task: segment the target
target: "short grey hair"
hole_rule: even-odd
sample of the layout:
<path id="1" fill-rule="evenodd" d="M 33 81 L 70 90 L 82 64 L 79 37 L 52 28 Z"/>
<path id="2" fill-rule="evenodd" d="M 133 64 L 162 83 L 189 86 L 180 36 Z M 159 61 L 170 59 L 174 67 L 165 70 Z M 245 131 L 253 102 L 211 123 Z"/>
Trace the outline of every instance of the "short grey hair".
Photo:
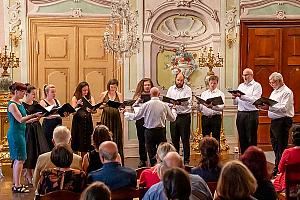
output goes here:
<path id="1" fill-rule="evenodd" d="M 58 126 L 54 129 L 53 134 L 53 139 L 56 145 L 57 144 L 61 144 L 59 143 L 66 144 L 70 143 L 71 135 L 71 133 L 69 129 L 65 126 Z"/>
<path id="2" fill-rule="evenodd" d="M 115 161 L 117 159 L 118 155 L 118 150 L 117 146 L 114 142 L 110 141 L 106 141 L 101 144 L 100 143 L 99 150 L 99 154 L 104 160 L 111 161 Z M 113 145 L 114 147 L 112 151 L 112 149 L 108 149 L 112 147 L 109 147 L 109 148 L 105 146 L 106 145 Z"/>
<path id="3" fill-rule="evenodd" d="M 283 82 L 283 76 L 278 72 L 274 72 L 269 76 L 269 80 L 271 80 Z"/>

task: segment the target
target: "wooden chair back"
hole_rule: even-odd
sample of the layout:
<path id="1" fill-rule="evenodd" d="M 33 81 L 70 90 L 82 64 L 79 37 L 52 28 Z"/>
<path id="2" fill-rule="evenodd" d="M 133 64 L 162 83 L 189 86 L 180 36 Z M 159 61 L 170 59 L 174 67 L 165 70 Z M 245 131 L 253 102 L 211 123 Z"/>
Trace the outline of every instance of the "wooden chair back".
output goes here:
<path id="1" fill-rule="evenodd" d="M 214 194 L 214 193 L 217 187 L 217 182 L 207 182 L 207 184 L 212 194 L 213 196 Z"/>
<path id="2" fill-rule="evenodd" d="M 286 164 L 285 167 L 285 173 L 286 191 L 286 198 L 287 200 L 296 199 L 300 197 L 300 163 L 295 163 L 297 164 Z"/>
<path id="3" fill-rule="evenodd" d="M 76 193 L 71 191 L 63 190 L 59 190 L 51 192 L 50 192 L 44 195 L 40 195 L 38 199 L 43 200 L 67 200 L 65 199 L 79 200 L 81 195 L 81 193 Z"/>
<path id="4" fill-rule="evenodd" d="M 150 167 L 140 167 L 142 168 L 138 168 L 135 170 L 137 175 L 137 179 L 140 179 L 140 176 L 142 172 L 146 169 L 150 169 Z"/>
<path id="5" fill-rule="evenodd" d="M 111 191 L 111 200 L 131 200 L 135 198 L 140 198 L 140 192 L 139 188 L 133 188 L 129 187 L 127 188 L 123 188 L 116 190 Z"/>

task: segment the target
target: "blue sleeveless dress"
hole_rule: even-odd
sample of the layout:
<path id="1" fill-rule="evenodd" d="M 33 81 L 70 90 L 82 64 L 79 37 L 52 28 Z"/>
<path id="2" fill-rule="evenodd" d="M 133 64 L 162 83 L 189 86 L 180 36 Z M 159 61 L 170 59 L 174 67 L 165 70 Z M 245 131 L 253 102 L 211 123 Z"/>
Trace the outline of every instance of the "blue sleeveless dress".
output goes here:
<path id="1" fill-rule="evenodd" d="M 7 134 L 10 156 L 11 160 L 23 160 L 25 161 L 27 157 L 26 150 L 26 142 L 25 138 L 26 124 L 24 123 L 19 123 L 9 111 L 8 112 L 9 128 Z M 22 117 L 26 116 L 26 111 L 23 105 L 12 101 L 8 101 L 8 106 L 11 104 L 16 104 L 16 105 L 22 116 Z"/>

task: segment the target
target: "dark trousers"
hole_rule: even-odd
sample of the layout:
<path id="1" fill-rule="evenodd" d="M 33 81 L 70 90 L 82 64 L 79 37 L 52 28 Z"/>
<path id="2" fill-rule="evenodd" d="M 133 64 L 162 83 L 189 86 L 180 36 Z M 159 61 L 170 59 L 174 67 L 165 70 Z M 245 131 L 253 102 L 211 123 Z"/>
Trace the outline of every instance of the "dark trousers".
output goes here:
<path id="1" fill-rule="evenodd" d="M 144 118 L 137 120 L 135 124 L 136 126 L 138 142 L 139 142 L 139 152 L 140 160 L 143 161 L 147 161 L 147 155 L 145 141 L 145 137 L 144 133 L 145 131 L 145 127 L 143 126 L 144 124 Z"/>
<path id="2" fill-rule="evenodd" d="M 202 129 L 202 134 L 203 136 L 210 135 L 211 132 L 213 137 L 220 143 L 220 133 L 222 120 L 221 115 L 217 115 L 209 116 L 202 115 L 201 119 Z"/>
<path id="3" fill-rule="evenodd" d="M 282 117 L 284 118 L 273 119 L 271 120 L 270 133 L 270 137 L 273 150 L 275 154 L 275 168 L 278 169 L 278 167 L 283 151 L 287 148 L 288 144 L 289 130 L 291 128 L 292 124 L 292 118 L 288 117 Z"/>
<path id="4" fill-rule="evenodd" d="M 189 163 L 190 159 L 190 130 L 191 118 L 191 114 L 189 113 L 187 114 L 178 114 L 175 121 L 170 123 L 170 129 L 172 142 L 178 153 L 179 153 L 180 147 L 180 137 L 183 145 L 183 151 L 184 163 Z"/>
<path id="5" fill-rule="evenodd" d="M 253 145 L 256 146 L 257 144 L 257 133 L 259 116 L 258 111 L 238 111 L 237 115 L 236 124 L 238 132 L 241 152 L 243 154 L 248 147 Z"/>
<path id="6" fill-rule="evenodd" d="M 166 137 L 166 130 L 164 126 L 163 128 L 161 128 L 145 129 L 145 137 L 146 147 L 149 157 L 151 166 L 154 166 L 156 163 L 156 154 L 158 145 L 163 142 L 167 142 Z"/>

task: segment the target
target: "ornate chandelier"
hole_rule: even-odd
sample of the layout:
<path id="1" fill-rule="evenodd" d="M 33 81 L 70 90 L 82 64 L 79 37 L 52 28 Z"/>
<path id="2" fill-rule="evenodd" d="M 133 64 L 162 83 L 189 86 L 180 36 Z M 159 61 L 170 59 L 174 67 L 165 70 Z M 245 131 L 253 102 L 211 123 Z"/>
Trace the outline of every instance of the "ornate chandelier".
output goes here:
<path id="1" fill-rule="evenodd" d="M 137 24 L 137 12 L 131 12 L 130 7 L 129 0 L 112 0 L 111 9 L 112 10 L 111 15 L 111 22 L 104 34 L 104 39 L 105 49 L 109 52 L 117 53 L 116 54 L 119 59 L 124 56 L 129 57 L 132 55 L 137 53 L 139 49 L 139 45 L 140 41 L 137 32 L 138 25 Z"/>
<path id="2" fill-rule="evenodd" d="M 218 52 L 217 56 L 215 56 L 213 52 L 213 48 L 211 46 L 207 52 L 206 48 L 207 47 L 205 47 L 201 54 L 201 56 L 199 58 L 199 67 L 207 67 L 209 68 L 209 72 L 208 70 L 207 75 L 214 75 L 214 72 L 212 71 L 213 67 L 223 67 L 223 59 Z"/>
<path id="3" fill-rule="evenodd" d="M 0 68 L 3 68 L 2 77 L 6 77 L 9 76 L 8 69 L 9 68 L 15 68 L 19 67 L 19 58 L 17 58 L 13 52 L 8 52 L 7 46 L 5 46 L 3 52 L 0 51 Z"/>

